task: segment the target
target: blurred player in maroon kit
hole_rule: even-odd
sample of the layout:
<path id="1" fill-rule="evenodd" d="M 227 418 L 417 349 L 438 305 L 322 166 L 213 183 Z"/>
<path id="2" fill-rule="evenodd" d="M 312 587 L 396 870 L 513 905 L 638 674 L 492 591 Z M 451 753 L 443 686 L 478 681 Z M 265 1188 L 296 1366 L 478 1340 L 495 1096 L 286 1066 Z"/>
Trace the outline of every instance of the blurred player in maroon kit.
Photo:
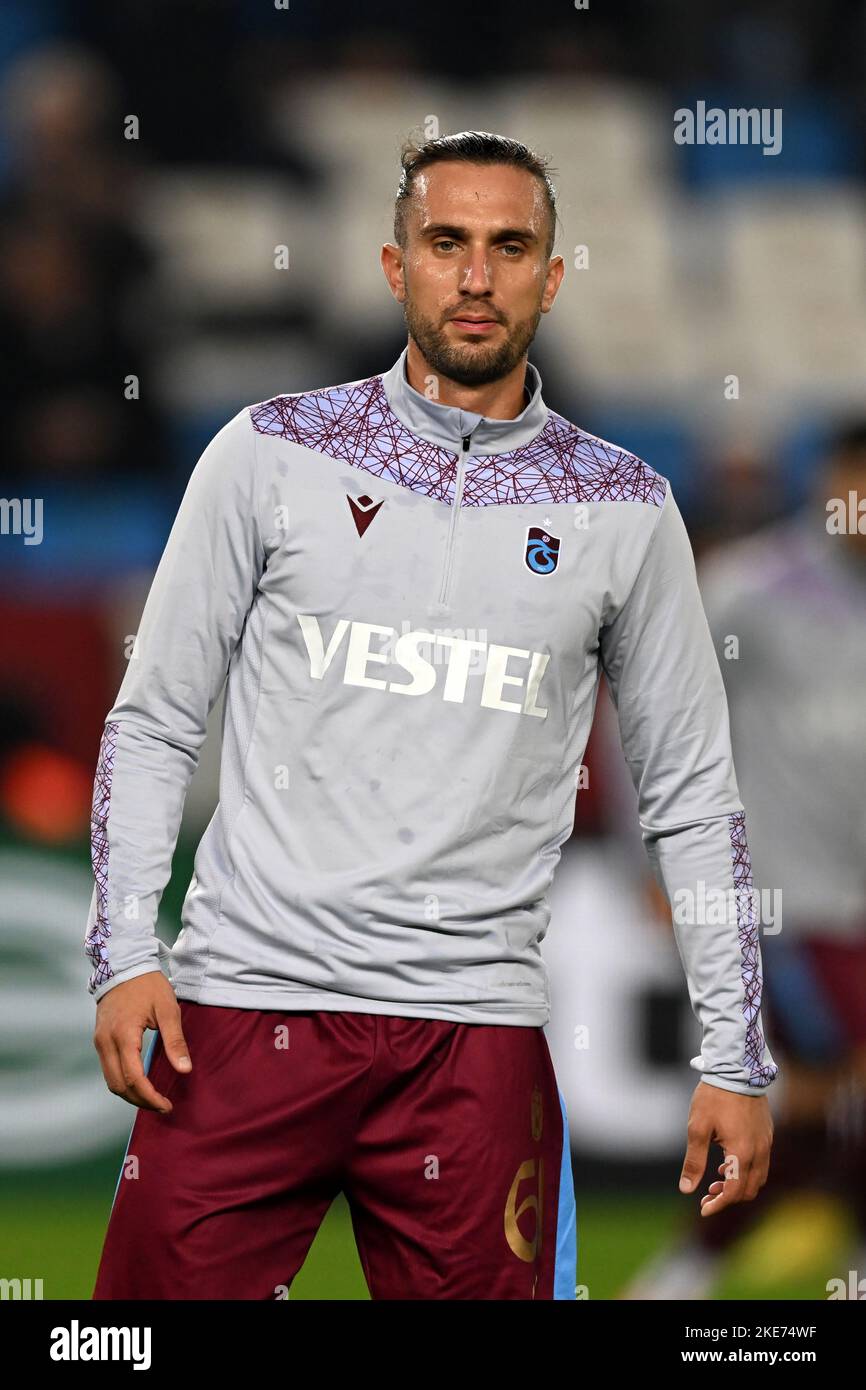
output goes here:
<path id="1" fill-rule="evenodd" d="M 826 456 L 807 505 L 793 515 L 709 556 L 701 569 L 702 594 L 727 689 L 733 740 L 744 798 L 749 807 L 755 887 L 769 894 L 761 932 L 767 1032 L 782 1078 L 775 1119 L 774 1164 L 764 1203 L 731 1206 L 710 1223 L 695 1214 L 677 1240 L 640 1271 L 621 1296 L 634 1299 L 695 1299 L 708 1297 L 730 1248 L 768 1214 L 768 1204 L 798 1195 L 831 1194 L 845 1203 L 858 1229 L 854 1268 L 866 1273 L 866 726 L 866 425 L 865 421 L 840 433 Z M 844 531 L 831 519 L 840 503 L 845 515 Z"/>

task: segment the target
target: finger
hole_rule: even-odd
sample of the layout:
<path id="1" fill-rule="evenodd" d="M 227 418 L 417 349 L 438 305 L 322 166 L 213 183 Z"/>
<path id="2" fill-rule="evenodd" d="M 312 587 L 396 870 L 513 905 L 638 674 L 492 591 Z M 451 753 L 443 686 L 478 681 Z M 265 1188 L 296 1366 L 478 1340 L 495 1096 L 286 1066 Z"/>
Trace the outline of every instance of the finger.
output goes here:
<path id="1" fill-rule="evenodd" d="M 679 1183 L 680 1192 L 689 1192 L 694 1190 L 706 1170 L 710 1137 L 709 1129 L 697 1129 L 690 1125 L 688 1131 L 688 1146 Z"/>
<path id="2" fill-rule="evenodd" d="M 760 1151 L 756 1157 L 755 1164 L 758 1171 L 759 1183 L 760 1188 L 768 1181 L 771 1155 L 771 1149 L 769 1145 L 766 1149 Z"/>
<path id="3" fill-rule="evenodd" d="M 136 1029 L 121 1038 L 118 1043 L 122 1071 L 125 1088 L 124 1097 L 132 1103 L 143 1108 L 156 1110 L 162 1113 L 170 1113 L 173 1107 L 167 1097 L 158 1092 L 145 1073 L 141 1057 L 141 1031 Z"/>
<path id="4" fill-rule="evenodd" d="M 767 1178 L 768 1170 L 768 1163 L 762 1160 L 757 1154 L 750 1167 L 747 1179 L 745 1196 L 743 1200 L 753 1200 L 757 1197 Z"/>
<path id="5" fill-rule="evenodd" d="M 710 1187 L 709 1191 L 701 1197 L 700 1205 L 701 1209 L 724 1189 L 724 1183 L 713 1183 Z"/>
<path id="6" fill-rule="evenodd" d="M 182 1030 L 182 1021 L 180 1008 L 176 998 L 172 997 L 169 1002 L 157 1004 L 154 1010 L 156 1025 L 160 1033 L 164 1050 L 170 1062 L 175 1069 L 182 1072 L 189 1072 L 192 1068 L 190 1052 Z"/>
<path id="7" fill-rule="evenodd" d="M 724 1189 L 724 1181 L 716 1180 L 709 1185 L 708 1192 L 701 1199 L 702 1202 L 706 1200 L 708 1195 L 715 1196 Z"/>
<path id="8" fill-rule="evenodd" d="M 739 1177 L 727 1179 L 722 1185 L 722 1189 L 718 1194 L 711 1197 L 701 1208 L 701 1216 L 713 1215 L 722 1210 L 743 1200 L 748 1176 L 748 1169 L 744 1173 L 742 1164 Z"/>
<path id="9" fill-rule="evenodd" d="M 763 1151 L 756 1146 L 745 1150 L 735 1169 L 735 1174 L 741 1181 L 742 1190 L 737 1200 L 750 1201 L 756 1198 L 766 1176 L 766 1166 L 762 1161 Z M 730 1159 L 730 1154 L 725 1156 Z"/>
<path id="10" fill-rule="evenodd" d="M 126 1085 L 123 1076 L 119 1051 L 113 1035 L 109 1035 L 104 1038 L 94 1039 L 94 1044 L 99 1056 L 103 1074 L 108 1089 L 113 1093 L 121 1096 L 125 1095 Z"/>

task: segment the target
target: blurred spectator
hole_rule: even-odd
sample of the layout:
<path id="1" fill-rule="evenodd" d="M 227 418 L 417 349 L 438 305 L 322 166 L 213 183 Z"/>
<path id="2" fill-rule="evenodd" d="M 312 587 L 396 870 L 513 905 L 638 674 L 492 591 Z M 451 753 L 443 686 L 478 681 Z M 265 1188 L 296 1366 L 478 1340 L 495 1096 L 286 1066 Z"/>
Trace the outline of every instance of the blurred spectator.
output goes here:
<path id="1" fill-rule="evenodd" d="M 763 896 L 757 911 L 764 979 L 762 1012 L 771 1048 L 780 1068 L 779 1106 L 766 1202 L 730 1206 L 707 1221 L 696 1213 L 671 1247 L 657 1255 L 629 1286 L 625 1297 L 661 1299 L 707 1297 L 728 1251 L 780 1203 L 817 1195 L 846 1202 L 860 1245 L 851 1255 L 855 1269 L 866 1262 L 866 699 L 866 420 L 840 431 L 821 468 L 808 503 L 791 516 L 713 553 L 702 568 L 702 592 L 726 685 L 740 794 L 745 808 L 755 887 Z M 788 1258 L 795 1264 L 810 1237 L 789 1214 L 774 1245 L 775 1275 Z M 835 532 L 829 521 L 833 498 L 844 510 L 846 529 Z M 717 1150 L 711 1154 L 705 1181 L 716 1180 Z"/>
<path id="2" fill-rule="evenodd" d="M 781 517 L 785 500 L 777 465 L 766 458 L 757 447 L 742 443 L 708 460 L 703 469 L 697 505 L 693 507 L 689 517 L 691 540 L 696 559 L 715 547 L 747 536 L 761 527 Z"/>
<path id="3" fill-rule="evenodd" d="M 0 349 L 4 362 L 0 399 L 6 421 L 6 464 L 11 477 L 83 478 L 120 473 L 160 474 L 168 465 L 163 425 L 150 381 L 150 340 L 142 297 L 156 268 L 154 254 L 134 229 L 130 200 L 131 166 L 125 159 L 115 83 L 101 60 L 74 46 L 40 49 L 21 59 L 6 75 L 0 95 L 4 125 L 15 157 L 0 202 Z M 128 377 L 137 378 L 138 399 L 125 390 Z"/>

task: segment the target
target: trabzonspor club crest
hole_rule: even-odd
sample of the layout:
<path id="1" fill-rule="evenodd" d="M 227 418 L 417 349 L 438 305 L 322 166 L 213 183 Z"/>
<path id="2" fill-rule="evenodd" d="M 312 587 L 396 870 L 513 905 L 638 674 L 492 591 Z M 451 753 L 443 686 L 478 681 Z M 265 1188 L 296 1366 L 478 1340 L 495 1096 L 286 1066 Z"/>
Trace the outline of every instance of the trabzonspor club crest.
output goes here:
<path id="1" fill-rule="evenodd" d="M 539 574 L 548 574 L 554 571 L 557 566 L 561 540 L 543 528 L 538 526 L 528 527 L 525 554 L 525 561 L 531 572 Z"/>

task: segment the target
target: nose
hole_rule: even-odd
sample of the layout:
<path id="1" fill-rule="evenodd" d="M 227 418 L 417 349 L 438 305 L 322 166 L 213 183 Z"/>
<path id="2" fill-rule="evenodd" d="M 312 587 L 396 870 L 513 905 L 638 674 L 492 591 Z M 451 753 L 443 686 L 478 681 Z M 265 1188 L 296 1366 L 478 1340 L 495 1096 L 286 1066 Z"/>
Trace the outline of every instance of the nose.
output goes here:
<path id="1" fill-rule="evenodd" d="M 461 269 L 460 288 L 463 293 L 473 295 L 483 295 L 492 293 L 492 285 L 491 268 L 487 249 L 483 245 L 469 249 Z"/>

